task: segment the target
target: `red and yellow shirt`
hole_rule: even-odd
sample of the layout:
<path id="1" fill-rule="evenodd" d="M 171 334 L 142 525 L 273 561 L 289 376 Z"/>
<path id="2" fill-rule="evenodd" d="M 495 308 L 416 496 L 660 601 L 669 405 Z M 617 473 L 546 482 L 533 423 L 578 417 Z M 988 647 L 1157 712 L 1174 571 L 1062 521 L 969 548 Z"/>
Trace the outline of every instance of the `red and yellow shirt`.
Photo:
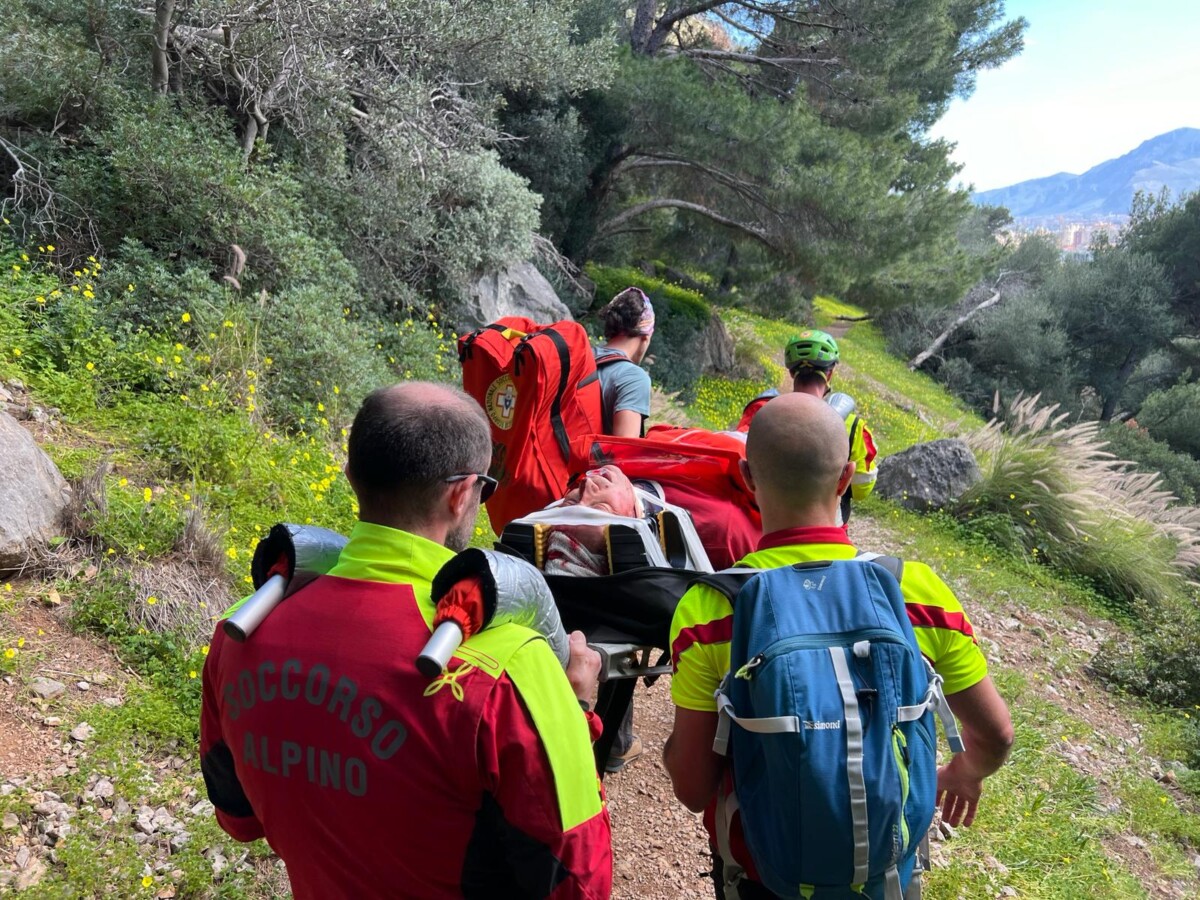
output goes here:
<path id="1" fill-rule="evenodd" d="M 671 630 L 672 675 L 671 695 L 676 706 L 697 711 L 717 711 L 714 694 L 730 665 L 730 643 L 733 625 L 732 603 L 720 592 L 703 584 L 692 587 L 683 597 L 674 614 Z M 945 693 L 953 694 L 973 686 L 987 676 L 987 661 L 978 647 L 972 626 L 958 600 L 941 579 L 925 564 L 905 560 L 900 587 L 921 651 L 944 679 Z M 775 568 L 808 561 L 850 559 L 858 553 L 842 528 L 797 528 L 764 536 L 755 551 L 742 558 L 738 565 L 754 568 Z"/>

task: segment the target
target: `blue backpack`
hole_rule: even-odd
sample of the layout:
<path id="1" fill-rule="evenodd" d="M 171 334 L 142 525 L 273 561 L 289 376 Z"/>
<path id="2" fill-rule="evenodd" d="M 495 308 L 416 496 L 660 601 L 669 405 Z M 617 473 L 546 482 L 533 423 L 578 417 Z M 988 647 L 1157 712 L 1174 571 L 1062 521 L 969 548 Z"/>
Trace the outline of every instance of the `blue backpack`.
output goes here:
<path id="1" fill-rule="evenodd" d="M 729 851 L 728 831 L 734 812 L 739 812 L 746 843 L 763 885 L 784 898 L 863 898 L 901 900 L 912 876 L 917 848 L 931 825 L 936 796 L 936 733 L 934 711 L 941 715 L 952 750 L 963 749 L 936 676 L 921 654 L 900 593 L 901 560 L 867 554 L 852 560 L 806 563 L 760 572 L 731 570 L 701 579 L 734 599 L 731 668 L 717 694 L 719 722 L 714 751 L 732 755 L 734 793 L 720 792 L 717 811 L 717 838 L 732 896 L 742 874 Z"/>

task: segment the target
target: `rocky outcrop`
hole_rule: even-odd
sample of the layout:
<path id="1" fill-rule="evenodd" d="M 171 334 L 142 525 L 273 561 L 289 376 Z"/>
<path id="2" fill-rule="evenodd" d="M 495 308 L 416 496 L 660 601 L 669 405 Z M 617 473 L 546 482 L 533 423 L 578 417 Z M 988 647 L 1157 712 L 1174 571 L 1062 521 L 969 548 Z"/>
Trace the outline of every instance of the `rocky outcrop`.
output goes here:
<path id="1" fill-rule="evenodd" d="M 965 491 L 981 479 L 981 474 L 973 454 L 963 441 L 955 439 L 941 439 L 912 447 L 898 454 L 882 459 L 879 464 L 875 495 L 898 502 L 906 508 L 918 511 L 945 509 L 962 496 Z"/>
<path id="2" fill-rule="evenodd" d="M 21 568 L 40 547 L 57 534 L 63 513 L 70 499 L 70 489 L 53 463 L 39 448 L 28 431 L 6 413 L 0 412 L 0 577 L 5 572 Z"/>
<path id="3" fill-rule="evenodd" d="M 702 373 L 729 374 L 735 366 L 735 343 L 725 328 L 720 318 L 714 312 L 705 328 L 701 331 L 694 348 Z"/>
<path id="4" fill-rule="evenodd" d="M 571 318 L 571 312 L 556 294 L 552 286 L 531 262 L 522 262 L 483 276 L 469 286 L 464 293 L 463 301 L 451 314 L 456 328 L 461 332 L 476 329 L 505 316 L 523 316 L 545 323 Z"/>

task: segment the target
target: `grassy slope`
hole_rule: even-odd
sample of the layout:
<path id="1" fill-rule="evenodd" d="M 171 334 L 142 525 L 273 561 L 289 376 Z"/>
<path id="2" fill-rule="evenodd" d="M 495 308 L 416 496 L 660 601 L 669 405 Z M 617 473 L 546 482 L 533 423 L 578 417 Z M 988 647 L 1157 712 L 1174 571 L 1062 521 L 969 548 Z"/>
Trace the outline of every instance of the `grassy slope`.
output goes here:
<path id="1" fill-rule="evenodd" d="M 1121 699 L 1119 715 L 1105 720 L 1074 703 L 1070 712 L 1047 689 L 1070 679 L 1100 708 L 1105 698 L 1084 673 L 1087 655 L 1071 642 L 1071 627 L 1104 611 L 1087 593 L 1022 560 L 999 557 L 985 546 L 966 544 L 953 524 L 903 513 L 881 503 L 868 503 L 859 512 L 887 549 L 927 561 L 944 574 L 978 618 L 993 625 L 1009 617 L 1038 621 L 1029 653 L 1012 655 L 1002 635 L 986 645 L 1003 660 L 993 671 L 1014 708 L 1018 744 L 1010 765 L 992 780 L 978 825 L 946 846 L 927 892 L 933 898 L 1004 896 L 1060 898 L 1195 895 L 1200 891 L 1190 854 L 1200 840 L 1200 822 L 1185 797 L 1149 777 L 1146 763 L 1124 763 L 1151 750 L 1170 757 L 1177 720 L 1167 722 L 1134 701 Z M 197 654 L 191 647 L 175 654 L 127 628 L 104 602 L 128 601 L 119 582 L 106 582 L 103 571 L 96 584 L 66 577 L 53 584 L 77 612 L 76 620 L 109 634 L 114 646 L 139 674 L 128 682 L 123 707 L 71 706 L 59 734 L 85 719 L 98 730 L 75 771 L 47 783 L 63 796 L 79 794 L 98 774 L 115 779 L 120 797 L 183 814 L 203 792 L 189 742 L 193 742 Z M 188 819 L 192 839 L 179 853 L 155 856 L 155 844 L 134 844 L 132 828 L 105 826 L 94 812 L 80 811 L 75 829 L 58 848 L 58 861 L 32 895 L 72 898 L 108 892 L 121 896 L 272 897 L 279 878 L 261 843 L 213 882 L 211 857 L 215 851 L 237 862 L 240 849 L 222 836 L 206 815 Z M 135 447 L 113 418 L 82 401 L 68 409 L 67 437 L 48 448 L 69 471 L 80 475 L 106 448 L 116 449 L 118 469 L 109 478 L 119 517 L 107 542 L 117 559 L 142 554 L 155 533 L 154 505 L 197 490 L 193 482 L 181 482 Z M 869 324 L 855 324 L 842 341 L 847 364 L 839 374 L 842 386 L 856 397 L 885 454 L 937 435 L 942 427 L 971 417 L 934 384 L 885 354 L 881 338 Z M 350 512 L 342 487 L 318 485 L 329 464 L 322 451 L 313 450 L 313 480 L 281 479 L 259 522 L 251 524 L 239 483 L 202 485 L 237 528 L 227 546 L 241 555 L 230 567 L 241 568 L 253 529 L 281 517 L 320 516 L 341 527 Z M 704 380 L 689 414 L 716 428 L 736 419 L 743 403 L 765 385 Z M 25 601 L 45 595 L 50 585 L 27 581 L 0 596 L 0 648 L 23 637 Z M 728 324 L 741 341 L 760 340 L 759 354 L 770 359 L 791 328 L 733 311 Z M 19 679 L 31 676 L 40 662 L 34 636 L 9 670 Z M 259 448 L 283 467 L 307 449 L 264 439 Z M 30 796 L 22 790 L 0 799 L 0 811 L 29 816 Z M 817 305 L 822 325 L 854 311 L 824 300 Z M 1091 767 L 1074 763 L 1071 748 L 1090 748 Z M 187 763 L 178 770 L 161 764 L 177 750 Z M 482 519 L 476 538 L 485 542 L 491 535 Z M 143 500 L 144 485 L 155 489 L 153 504 Z M 270 479 L 258 463 L 251 475 Z"/>

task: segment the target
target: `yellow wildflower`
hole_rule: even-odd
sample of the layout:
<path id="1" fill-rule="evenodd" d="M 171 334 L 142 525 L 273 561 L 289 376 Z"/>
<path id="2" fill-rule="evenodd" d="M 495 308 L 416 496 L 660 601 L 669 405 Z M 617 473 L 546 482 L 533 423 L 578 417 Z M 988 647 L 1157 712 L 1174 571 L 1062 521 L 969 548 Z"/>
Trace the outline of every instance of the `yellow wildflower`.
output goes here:
<path id="1" fill-rule="evenodd" d="M 191 321 L 191 317 L 189 312 L 184 312 L 181 316 L 182 322 L 187 323 Z"/>

